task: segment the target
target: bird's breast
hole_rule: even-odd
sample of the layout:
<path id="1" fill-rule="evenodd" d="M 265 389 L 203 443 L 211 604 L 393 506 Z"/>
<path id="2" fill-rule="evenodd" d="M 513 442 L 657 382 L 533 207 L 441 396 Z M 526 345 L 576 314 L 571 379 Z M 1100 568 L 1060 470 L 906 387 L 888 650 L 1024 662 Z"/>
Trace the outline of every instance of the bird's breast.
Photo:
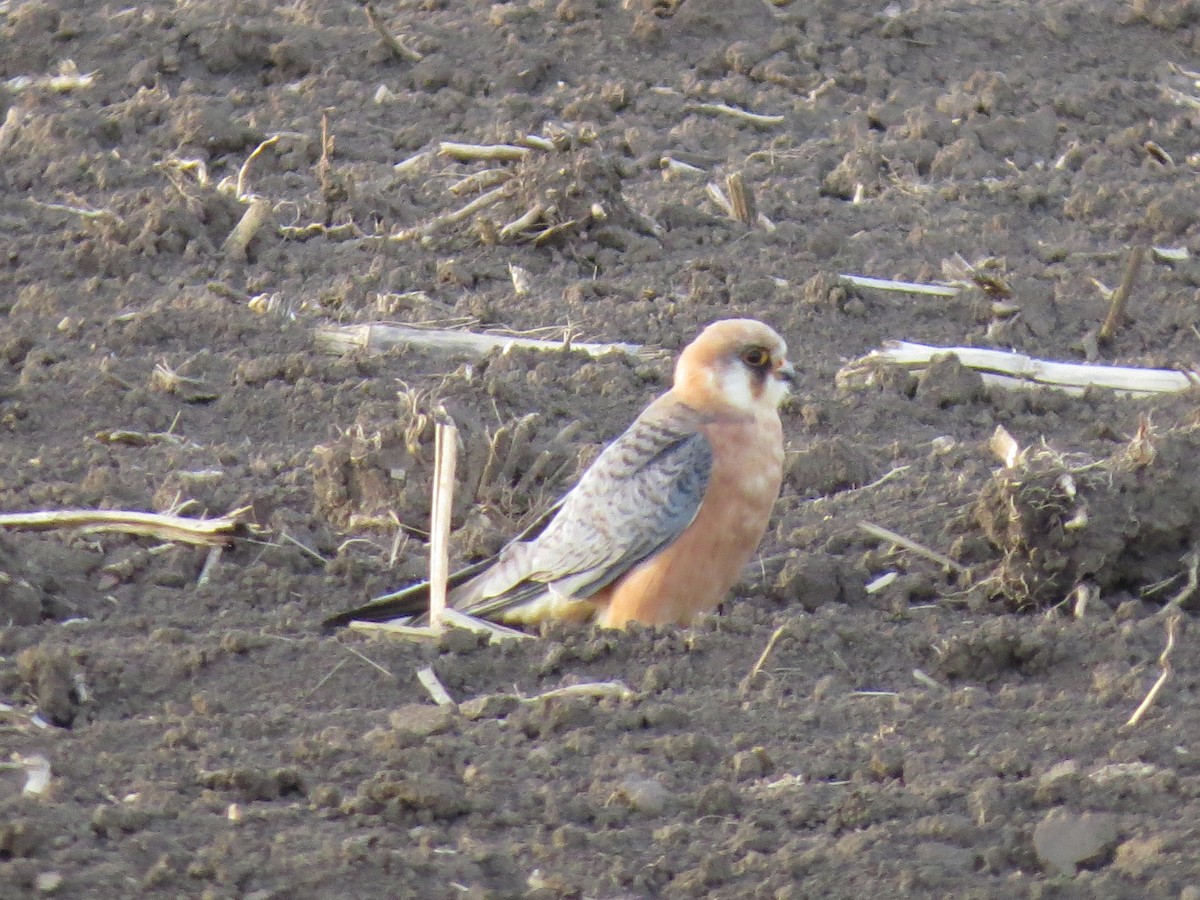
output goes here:
<path id="1" fill-rule="evenodd" d="M 608 606 L 601 615 L 602 625 L 619 626 L 630 620 L 652 623 L 689 623 L 699 613 L 710 611 L 724 600 L 757 547 L 765 531 L 781 485 L 783 457 L 782 431 L 777 414 L 755 418 L 748 417 L 707 423 L 703 430 L 713 450 L 712 469 L 704 498 L 694 520 L 673 543 L 633 569 L 626 578 L 614 586 Z"/>

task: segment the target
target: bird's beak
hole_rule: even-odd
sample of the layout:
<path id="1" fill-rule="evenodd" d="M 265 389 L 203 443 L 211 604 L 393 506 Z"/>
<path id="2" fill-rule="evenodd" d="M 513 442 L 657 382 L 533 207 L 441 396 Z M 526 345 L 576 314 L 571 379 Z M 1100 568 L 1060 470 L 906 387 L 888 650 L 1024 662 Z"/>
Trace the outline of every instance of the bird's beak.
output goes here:
<path id="1" fill-rule="evenodd" d="M 785 359 L 775 370 L 778 378 L 790 387 L 795 387 L 797 380 L 797 373 L 794 365 Z"/>

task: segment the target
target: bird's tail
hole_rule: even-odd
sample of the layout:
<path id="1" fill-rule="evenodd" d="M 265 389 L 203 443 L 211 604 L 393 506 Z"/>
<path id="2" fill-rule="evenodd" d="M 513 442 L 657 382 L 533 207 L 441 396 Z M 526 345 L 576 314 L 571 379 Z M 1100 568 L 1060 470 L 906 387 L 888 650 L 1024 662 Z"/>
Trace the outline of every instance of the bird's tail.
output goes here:
<path id="1" fill-rule="evenodd" d="M 328 631 L 348 625 L 351 621 L 382 622 L 410 616 L 414 624 L 420 624 L 427 616 L 429 605 L 430 582 L 424 581 L 400 590 L 380 596 L 361 606 L 335 614 L 322 621 L 322 629 Z M 453 590 L 477 575 L 491 564 L 492 560 L 484 560 L 453 573 L 448 580 L 448 590 Z"/>
<path id="2" fill-rule="evenodd" d="M 328 631 L 347 625 L 353 621 L 382 622 L 409 616 L 414 624 L 420 624 L 426 619 L 429 603 L 429 581 L 424 581 L 398 591 L 381 596 L 361 606 L 327 617 L 322 623 L 322 629 Z M 494 565 L 498 559 L 492 557 L 465 567 L 449 576 L 447 588 L 449 592 L 461 587 Z M 563 505 L 561 500 L 542 513 L 515 538 L 510 543 L 509 547 L 534 539 L 545 528 Z M 473 606 L 475 602 L 472 589 L 464 590 L 467 607 Z M 510 605 L 514 600 L 506 600 L 501 606 Z M 539 586 L 539 590 L 545 590 L 544 586 Z"/>

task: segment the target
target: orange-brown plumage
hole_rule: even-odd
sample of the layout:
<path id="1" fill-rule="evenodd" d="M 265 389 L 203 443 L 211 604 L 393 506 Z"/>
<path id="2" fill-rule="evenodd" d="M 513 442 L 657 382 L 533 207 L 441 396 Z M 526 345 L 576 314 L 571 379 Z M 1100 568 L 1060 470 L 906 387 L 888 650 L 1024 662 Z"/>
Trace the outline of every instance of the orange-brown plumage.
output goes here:
<path id="1" fill-rule="evenodd" d="M 653 402 L 624 433 L 605 450 L 534 535 L 523 534 L 487 564 L 478 564 L 453 581 L 450 604 L 466 613 L 527 625 L 551 618 L 594 619 L 603 626 L 622 627 L 630 622 L 687 624 L 723 601 L 760 543 L 780 488 L 783 458 L 782 426 L 777 412 L 793 375 L 783 340 L 770 327 L 751 319 L 714 322 L 683 351 L 676 366 L 673 388 Z M 326 624 L 340 624 L 355 618 L 380 619 L 412 611 L 415 589 L 336 617 Z"/>

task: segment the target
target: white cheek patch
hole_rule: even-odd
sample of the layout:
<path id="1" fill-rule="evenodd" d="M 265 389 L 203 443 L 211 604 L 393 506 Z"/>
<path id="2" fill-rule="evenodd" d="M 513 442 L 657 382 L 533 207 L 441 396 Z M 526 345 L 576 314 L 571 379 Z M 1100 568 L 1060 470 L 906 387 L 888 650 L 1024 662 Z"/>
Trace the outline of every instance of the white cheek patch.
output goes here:
<path id="1" fill-rule="evenodd" d="M 773 375 L 768 377 L 765 387 L 765 399 L 773 406 L 778 407 L 787 397 L 790 393 L 790 386 L 785 380 L 777 376 Z"/>
<path id="2" fill-rule="evenodd" d="M 739 365 L 727 367 L 721 374 L 719 378 L 720 392 L 727 402 L 736 408 L 744 410 L 750 410 L 757 406 L 754 396 L 751 371 Z"/>

